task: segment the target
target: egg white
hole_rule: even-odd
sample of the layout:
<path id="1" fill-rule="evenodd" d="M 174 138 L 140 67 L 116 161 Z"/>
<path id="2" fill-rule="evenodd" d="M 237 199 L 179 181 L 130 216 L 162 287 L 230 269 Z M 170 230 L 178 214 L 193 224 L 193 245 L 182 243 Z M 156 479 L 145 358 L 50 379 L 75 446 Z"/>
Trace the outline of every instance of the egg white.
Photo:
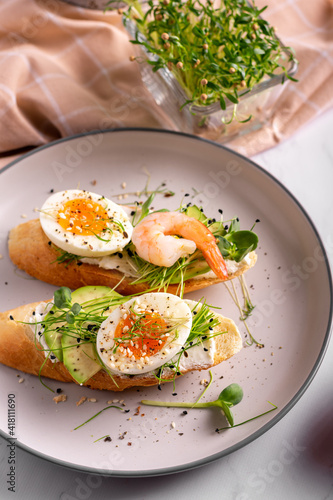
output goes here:
<path id="1" fill-rule="evenodd" d="M 183 300 L 176 296 L 168 293 L 148 293 L 138 297 L 133 298 L 113 310 L 106 320 L 102 323 L 97 335 L 96 346 L 98 354 L 102 362 L 108 370 L 115 374 L 123 375 L 130 374 L 134 375 L 143 374 L 155 370 L 170 360 L 179 352 L 186 341 L 190 333 L 192 325 L 192 315 L 190 307 Z M 115 345 L 114 337 L 117 325 L 124 315 L 127 314 L 131 307 L 140 314 L 146 310 L 158 312 L 161 317 L 169 324 L 179 323 L 176 330 L 172 330 L 168 340 L 159 352 L 150 356 L 146 356 L 136 360 L 128 356 L 118 348 L 113 352 Z"/>
<path id="2" fill-rule="evenodd" d="M 125 211 L 120 206 L 108 199 L 98 194 L 82 190 L 67 190 L 53 194 L 49 197 L 41 208 L 40 221 L 43 230 L 51 242 L 63 250 L 76 255 L 86 257 L 96 257 L 110 254 L 121 251 L 131 239 L 133 227 Z M 91 200 L 99 204 L 106 210 L 108 217 L 112 217 L 123 225 L 124 231 L 117 225 L 109 221 L 108 225 L 112 232 L 108 231 L 99 235 L 104 241 L 100 240 L 93 234 L 86 236 L 81 236 L 78 231 L 74 234 L 63 229 L 57 221 L 57 214 L 66 202 L 75 199 L 84 199 Z"/>

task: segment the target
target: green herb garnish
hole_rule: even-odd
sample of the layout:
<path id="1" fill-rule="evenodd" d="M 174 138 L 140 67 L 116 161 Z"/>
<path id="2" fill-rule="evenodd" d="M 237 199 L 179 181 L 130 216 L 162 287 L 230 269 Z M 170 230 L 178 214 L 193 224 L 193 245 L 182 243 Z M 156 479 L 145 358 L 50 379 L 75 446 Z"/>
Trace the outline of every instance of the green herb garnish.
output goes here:
<path id="1" fill-rule="evenodd" d="M 283 75 L 282 82 L 287 78 L 296 81 L 288 73 L 285 62 L 296 61 L 290 47 L 282 47 L 271 26 L 260 16 L 266 7 L 259 9 L 245 0 L 224 0 L 217 4 L 211 0 L 204 3 L 199 0 L 149 0 L 143 9 L 141 3 L 136 0 L 124 0 L 128 7 L 123 13 L 125 25 L 128 21 L 134 22 L 137 29 L 136 38 L 130 42 L 141 46 L 148 57 L 147 61 L 155 72 L 161 69 L 170 70 L 185 92 L 187 98 L 182 106 L 206 106 L 216 103 L 225 111 L 229 104 L 234 105 L 234 112 L 229 122 L 235 117 L 240 97 L 251 91 L 255 85 L 277 74 Z M 112 5 L 117 0 L 112 0 L 107 5 Z M 250 116 L 241 122 L 251 120 Z"/>
<path id="2" fill-rule="evenodd" d="M 219 324 L 220 323 L 218 318 L 210 309 L 211 306 L 208 305 L 205 300 L 201 299 L 191 310 L 192 314 L 192 325 L 190 333 L 182 349 L 172 359 L 161 366 L 155 375 L 159 382 L 159 386 L 165 380 L 173 382 L 175 388 L 175 381 L 177 376 L 182 375 L 180 366 L 182 358 L 188 356 L 188 351 L 195 346 L 201 346 L 205 348 L 203 342 L 226 333 L 226 331 L 214 331 Z"/>
<path id="3" fill-rule="evenodd" d="M 64 264 L 66 268 L 69 264 L 74 263 L 78 263 L 82 257 L 68 252 L 60 248 L 53 244 L 52 243 L 52 247 L 58 254 L 57 258 L 49 264 L 59 263 L 57 264 Z"/>
<path id="4" fill-rule="evenodd" d="M 228 386 L 221 392 L 216 400 L 200 403 L 199 401 L 208 388 L 211 384 L 213 379 L 211 371 L 209 371 L 210 377 L 210 382 L 203 392 L 194 403 L 188 402 L 165 402 L 149 400 L 142 400 L 141 403 L 150 406 L 164 407 L 187 408 L 194 409 L 217 408 L 221 409 L 227 420 L 229 425 L 228 427 L 217 428 L 216 432 L 235 427 L 237 427 L 256 419 L 277 409 L 277 406 L 269 402 L 274 408 L 268 411 L 237 424 L 234 423 L 234 418 L 231 409 L 242 401 L 243 397 L 243 390 L 239 384 L 233 383 Z"/>
<path id="5" fill-rule="evenodd" d="M 123 408 L 113 405 L 106 407 L 94 415 L 83 423 L 73 429 L 76 430 L 80 428 L 88 423 L 94 419 L 98 416 L 103 412 L 111 408 L 115 408 L 122 411 L 126 411 Z"/>

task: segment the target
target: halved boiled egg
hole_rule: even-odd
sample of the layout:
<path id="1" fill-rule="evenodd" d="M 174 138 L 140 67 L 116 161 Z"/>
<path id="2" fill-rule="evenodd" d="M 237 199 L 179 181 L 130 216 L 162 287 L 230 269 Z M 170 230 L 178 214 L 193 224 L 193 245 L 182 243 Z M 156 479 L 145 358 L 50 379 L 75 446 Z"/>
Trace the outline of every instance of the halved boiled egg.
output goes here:
<path id="1" fill-rule="evenodd" d="M 119 205 L 100 195 L 83 190 L 67 190 L 54 194 L 48 198 L 42 207 L 40 215 L 40 220 L 43 230 L 50 240 L 60 248 L 75 255 L 88 257 L 108 255 L 122 250 L 131 239 L 133 228 L 125 211 Z"/>
<path id="2" fill-rule="evenodd" d="M 192 324 L 192 316 L 190 307 L 181 299 L 174 295 L 166 293 L 148 293 L 138 297 L 133 298 L 116 308 L 101 325 L 97 335 L 96 348 L 101 360 L 107 369 L 113 373 L 122 375 L 129 374 L 142 374 L 154 370 L 170 360 L 179 352 L 185 343 L 190 333 Z"/>

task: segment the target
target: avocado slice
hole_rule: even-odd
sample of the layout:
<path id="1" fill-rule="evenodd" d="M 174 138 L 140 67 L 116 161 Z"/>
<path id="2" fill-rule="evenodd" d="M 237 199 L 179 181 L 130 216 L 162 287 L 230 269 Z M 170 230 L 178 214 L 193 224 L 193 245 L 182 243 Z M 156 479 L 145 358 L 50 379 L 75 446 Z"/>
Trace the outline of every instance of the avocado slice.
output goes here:
<path id="1" fill-rule="evenodd" d="M 77 335 L 63 333 L 61 339 L 61 343 L 63 351 L 63 361 L 65 366 L 72 376 L 79 384 L 83 384 L 99 371 L 102 367 L 98 357 L 97 357 L 94 344 L 84 341 Z M 72 294 L 72 303 L 78 303 L 82 306 L 84 311 L 87 312 L 96 306 L 96 301 L 108 295 L 115 297 L 121 297 L 121 295 L 106 286 L 86 286 L 75 290 Z"/>
<path id="2" fill-rule="evenodd" d="M 73 335 L 63 334 L 61 340 L 63 351 L 63 361 L 65 366 L 72 376 L 79 384 L 83 384 L 99 371 L 102 367 L 95 352 L 94 344 L 83 342 L 79 336 Z"/>
<path id="3" fill-rule="evenodd" d="M 51 326 L 44 331 L 44 338 L 47 344 L 50 349 L 57 357 L 60 362 L 64 361 L 63 360 L 63 356 L 61 342 L 61 335 L 62 337 L 61 328 L 65 323 L 59 323 Z M 49 312 L 45 317 L 45 322 L 51 319 L 51 314 L 53 319 L 60 315 L 58 311 L 58 314 L 56 306 L 53 306 Z"/>
<path id="4" fill-rule="evenodd" d="M 83 304 L 86 311 L 90 309 L 92 304 L 85 304 L 87 303 L 103 297 L 108 294 L 113 297 L 121 297 L 121 295 L 114 291 L 110 287 L 104 286 L 84 286 L 72 292 L 71 296 L 72 298 L 72 303 L 76 302 L 83 306 Z"/>
<path id="5" fill-rule="evenodd" d="M 45 331 L 44 336 L 46 342 L 48 346 L 56 355 L 59 360 L 63 362 L 67 369 L 78 383 L 82 384 L 99 371 L 102 367 L 96 354 L 95 347 L 92 343 L 86 342 L 76 335 L 66 333 L 66 322 L 56 323 Z M 122 296 L 107 286 L 84 286 L 72 292 L 71 297 L 72 304 L 79 303 L 85 312 L 95 308 L 99 299 L 103 299 L 106 295 L 116 298 Z M 49 312 L 44 319 L 50 319 L 52 314 L 52 319 L 60 315 L 56 305 Z"/>
<path id="6" fill-rule="evenodd" d="M 112 296 L 120 296 L 117 292 L 113 292 L 111 288 L 104 286 L 86 286 L 78 289 L 72 293 L 72 303 L 76 302 L 80 304 L 100 298 L 111 292 L 112 292 Z M 51 351 L 54 352 L 60 362 L 64 361 L 63 360 L 62 344 L 61 340 L 62 334 L 61 327 L 67 323 L 63 322 L 64 323 L 58 323 L 44 331 L 44 338 Z M 52 318 L 53 319 L 61 314 L 57 311 L 57 307 L 53 306 L 49 313 L 45 317 L 46 322 Z M 89 304 L 86 309 L 89 310 Z"/>
<path id="7" fill-rule="evenodd" d="M 198 206 L 195 205 L 187 207 L 185 213 L 190 217 L 192 217 L 200 221 L 206 221 L 207 219 L 207 218 Z"/>

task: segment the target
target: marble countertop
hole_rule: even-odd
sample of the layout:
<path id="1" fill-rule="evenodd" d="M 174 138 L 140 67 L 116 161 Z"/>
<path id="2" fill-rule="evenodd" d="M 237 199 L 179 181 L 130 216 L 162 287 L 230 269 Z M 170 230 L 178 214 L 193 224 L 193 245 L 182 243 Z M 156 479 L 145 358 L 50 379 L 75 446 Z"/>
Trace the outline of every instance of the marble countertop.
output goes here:
<path id="1" fill-rule="evenodd" d="M 5 439 L 0 438 L 0 498 L 68 500 L 108 499 L 145 500 L 170 500 L 176 497 L 185 499 L 262 500 L 279 500 L 283 498 L 290 500 L 324 500 L 333 498 L 333 393 L 332 389 L 333 369 L 333 345 L 331 341 L 324 359 L 312 383 L 300 400 L 285 417 L 266 433 L 245 447 L 213 463 L 191 471 L 161 477 L 122 479 L 89 475 L 64 468 L 43 460 L 17 448 L 17 485 L 15 493 L 8 492 L 6 482 L 8 452 Z M 296 197 L 311 217 L 326 247 L 331 264 L 333 264 L 333 225 L 332 221 L 333 205 L 332 187 L 333 183 L 333 109 L 317 118 L 289 139 L 278 146 L 253 158 L 260 165 L 282 182 Z M 288 460 L 284 459 L 288 449 Z"/>

